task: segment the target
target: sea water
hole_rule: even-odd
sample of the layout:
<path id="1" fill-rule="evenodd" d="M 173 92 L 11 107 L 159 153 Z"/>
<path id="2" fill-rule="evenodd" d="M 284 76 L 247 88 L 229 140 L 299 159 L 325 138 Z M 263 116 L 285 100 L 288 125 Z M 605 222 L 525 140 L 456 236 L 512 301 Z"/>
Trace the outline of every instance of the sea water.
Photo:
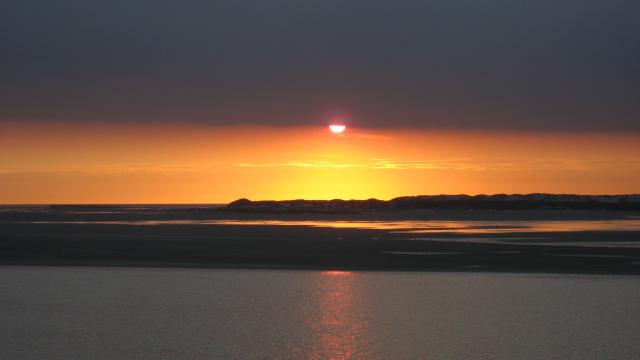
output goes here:
<path id="1" fill-rule="evenodd" d="M 0 272 L 0 359 L 401 359 L 640 359 L 640 278 L 632 276 L 550 275 L 515 274 L 242 270 L 212 270 L 105 268 L 1 267 Z"/>

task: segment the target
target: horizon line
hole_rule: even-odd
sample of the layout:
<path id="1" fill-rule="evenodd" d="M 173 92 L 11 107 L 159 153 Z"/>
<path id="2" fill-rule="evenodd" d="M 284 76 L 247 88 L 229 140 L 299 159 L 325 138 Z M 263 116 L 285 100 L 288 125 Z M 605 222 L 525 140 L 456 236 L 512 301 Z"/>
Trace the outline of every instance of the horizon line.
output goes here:
<path id="1" fill-rule="evenodd" d="M 390 201 L 397 198 L 409 197 L 432 196 L 467 196 L 471 197 L 480 196 L 494 196 L 498 195 L 515 196 L 539 195 L 570 196 L 601 197 L 627 197 L 640 196 L 640 193 L 612 194 L 588 194 L 566 193 L 540 193 L 534 192 L 532 193 L 499 193 L 487 194 L 483 193 L 477 194 L 432 194 L 404 195 L 393 197 L 388 199 L 368 198 L 357 198 L 344 199 L 340 198 L 310 199 L 301 198 L 281 199 L 257 199 L 253 200 L 243 197 L 226 202 L 206 203 L 208 202 L 198 203 L 185 202 L 167 203 L 85 203 L 70 202 L 34 203 L 0 203 L 0 207 L 11 206 L 151 206 L 149 205 L 157 206 L 161 205 L 178 206 L 206 206 L 227 205 L 237 200 L 246 199 L 252 202 L 265 201 L 283 202 L 290 201 L 330 201 L 334 200 L 351 201 L 364 201 L 369 200 Z"/>

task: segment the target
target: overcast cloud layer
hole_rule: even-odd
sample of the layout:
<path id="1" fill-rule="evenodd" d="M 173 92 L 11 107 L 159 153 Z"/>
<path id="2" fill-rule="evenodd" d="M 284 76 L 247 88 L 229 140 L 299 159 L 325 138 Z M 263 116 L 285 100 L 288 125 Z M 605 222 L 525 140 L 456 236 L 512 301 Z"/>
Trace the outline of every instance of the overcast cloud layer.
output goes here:
<path id="1" fill-rule="evenodd" d="M 640 1 L 531 0 L 397 0 L 393 1 L 275 0 L 164 1 L 156 0 L 98 1 L 75 0 L 20 0 L 3 2 L 0 18 L 0 121 L 28 119 L 46 121 L 195 121 L 216 124 L 304 125 L 322 123 L 322 116 L 339 110 L 350 115 L 355 124 L 368 127 L 477 128 L 595 131 L 640 131 Z"/>

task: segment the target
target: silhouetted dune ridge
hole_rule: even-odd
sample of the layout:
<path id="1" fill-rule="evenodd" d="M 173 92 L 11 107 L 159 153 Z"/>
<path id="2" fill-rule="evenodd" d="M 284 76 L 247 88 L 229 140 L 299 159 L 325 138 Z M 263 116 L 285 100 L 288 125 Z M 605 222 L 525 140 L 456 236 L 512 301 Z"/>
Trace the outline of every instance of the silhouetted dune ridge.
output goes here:
<path id="1" fill-rule="evenodd" d="M 359 200 L 344 200 L 340 199 L 326 200 L 306 200 L 302 199 L 278 201 L 253 201 L 243 198 L 232 202 L 225 206 L 224 210 L 244 212 L 272 212 L 279 213 L 302 212 L 341 213 L 368 211 L 425 209 L 456 209 L 479 210 L 525 210 L 548 209 L 615 210 L 640 211 L 640 194 L 620 195 L 588 195 L 532 193 L 534 194 L 454 195 L 427 195 L 398 197 L 387 201 L 375 199 Z"/>

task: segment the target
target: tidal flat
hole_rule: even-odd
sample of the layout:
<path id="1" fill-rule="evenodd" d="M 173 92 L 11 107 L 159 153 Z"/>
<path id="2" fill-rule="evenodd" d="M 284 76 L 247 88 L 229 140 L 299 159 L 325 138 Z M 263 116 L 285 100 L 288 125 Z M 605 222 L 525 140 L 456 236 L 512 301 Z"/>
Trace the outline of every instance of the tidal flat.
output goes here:
<path id="1" fill-rule="evenodd" d="M 640 216 L 637 212 L 596 210 L 475 211 L 446 210 L 386 211 L 351 214 L 248 214 L 219 211 L 218 207 L 196 206 L 129 205 L 89 207 L 5 206 L 0 209 L 0 265 L 97 266 L 298 269 L 314 269 L 498 272 L 617 274 L 640 274 Z"/>

